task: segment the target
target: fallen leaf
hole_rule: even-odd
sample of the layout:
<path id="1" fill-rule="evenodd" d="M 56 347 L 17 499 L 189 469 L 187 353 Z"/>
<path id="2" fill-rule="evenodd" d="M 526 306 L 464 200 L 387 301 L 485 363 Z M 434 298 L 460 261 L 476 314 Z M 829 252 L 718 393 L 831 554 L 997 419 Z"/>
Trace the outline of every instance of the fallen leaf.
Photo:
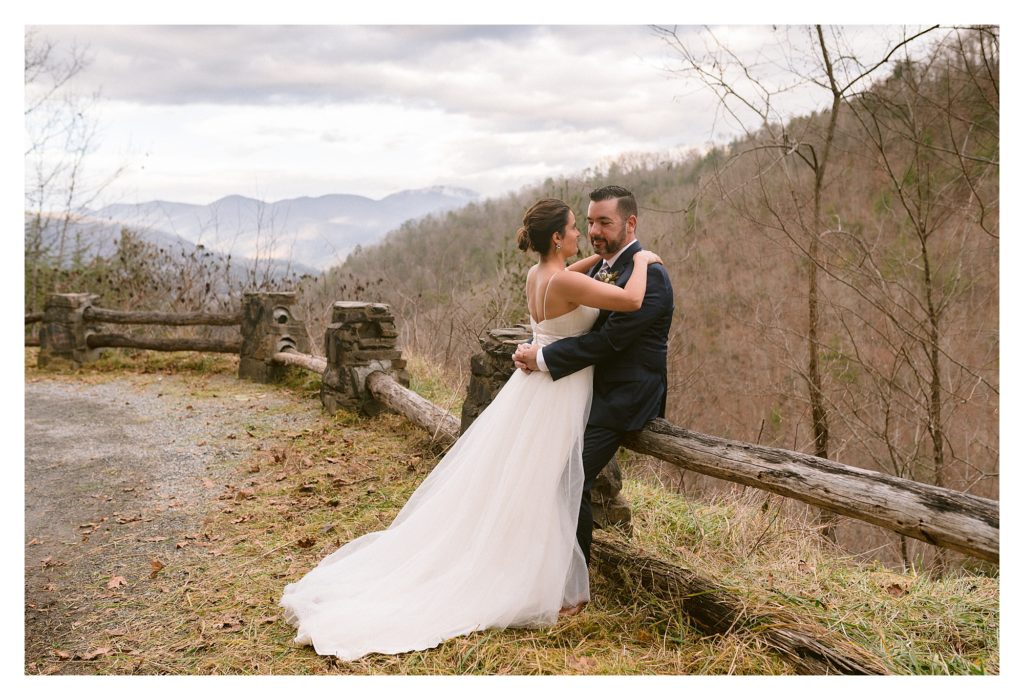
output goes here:
<path id="1" fill-rule="evenodd" d="M 203 483 L 204 487 L 208 488 L 212 488 L 216 486 L 215 482 L 208 478 L 204 478 Z"/>
<path id="2" fill-rule="evenodd" d="M 160 571 L 164 568 L 164 564 L 156 559 L 151 560 L 151 566 L 150 579 L 155 579 Z"/>
<path id="3" fill-rule="evenodd" d="M 178 549 L 182 549 L 188 546 L 189 543 L 185 541 L 181 541 L 176 543 L 175 548 Z"/>
<path id="4" fill-rule="evenodd" d="M 301 461 L 302 466 L 307 468 L 311 468 L 313 465 L 313 463 L 311 459 L 307 457 L 303 457 Z"/>
<path id="5" fill-rule="evenodd" d="M 240 617 L 227 617 L 213 626 L 217 629 L 221 629 L 225 631 L 236 631 L 240 629 L 243 621 Z"/>
<path id="6" fill-rule="evenodd" d="M 31 546 L 38 545 L 43 543 L 43 541 L 38 539 L 39 538 L 33 538 L 32 540 L 28 542 L 26 546 Z"/>
<path id="7" fill-rule="evenodd" d="M 276 621 L 281 617 L 278 615 L 272 615 L 274 616 L 265 617 L 258 620 L 258 624 L 268 624 Z"/>
<path id="8" fill-rule="evenodd" d="M 329 457 L 325 457 L 325 460 L 329 463 L 333 464 L 337 464 L 339 460 L 335 458 Z"/>
<path id="9" fill-rule="evenodd" d="M 44 568 L 48 568 L 66 565 L 63 561 L 57 560 L 51 556 L 41 560 L 41 564 Z"/>
<path id="10" fill-rule="evenodd" d="M 94 649 L 93 651 L 75 657 L 81 660 L 88 661 L 93 660 L 103 655 L 110 654 L 111 648 L 109 647 L 102 647 Z"/>
<path id="11" fill-rule="evenodd" d="M 151 537 L 141 538 L 137 541 L 148 542 L 162 542 L 168 540 L 169 538 L 165 536 L 153 536 Z"/>
<path id="12" fill-rule="evenodd" d="M 287 474 L 281 474 L 278 476 L 274 478 L 275 482 L 279 482 L 287 478 Z"/>
<path id="13" fill-rule="evenodd" d="M 299 547 L 303 548 L 307 548 L 311 547 L 316 543 L 316 539 L 311 536 L 299 539 L 296 543 Z"/>
<path id="14" fill-rule="evenodd" d="M 886 592 L 895 597 L 901 597 L 907 594 L 908 591 L 904 587 L 897 583 L 891 583 L 885 588 Z"/>
<path id="15" fill-rule="evenodd" d="M 809 574 L 814 572 L 814 567 L 810 565 L 804 560 L 800 559 L 798 565 L 798 571 L 803 574 Z"/>
<path id="16" fill-rule="evenodd" d="M 592 673 L 597 667 L 597 661 L 590 657 L 578 657 L 570 655 L 568 662 L 569 667 L 582 673 Z"/>
<path id="17" fill-rule="evenodd" d="M 261 471 L 261 467 L 257 464 L 255 464 L 249 468 L 249 473 L 258 473 Z"/>
<path id="18" fill-rule="evenodd" d="M 122 492 L 128 493 L 136 491 L 136 487 L 128 487 L 122 489 Z"/>
<path id="19" fill-rule="evenodd" d="M 53 650 L 53 654 L 58 657 L 65 660 L 69 659 L 73 656 L 69 652 L 59 649 Z"/>
<path id="20" fill-rule="evenodd" d="M 127 582 L 125 578 L 121 576 L 114 576 L 107 582 L 106 587 L 111 590 L 119 588 L 127 584 Z"/>

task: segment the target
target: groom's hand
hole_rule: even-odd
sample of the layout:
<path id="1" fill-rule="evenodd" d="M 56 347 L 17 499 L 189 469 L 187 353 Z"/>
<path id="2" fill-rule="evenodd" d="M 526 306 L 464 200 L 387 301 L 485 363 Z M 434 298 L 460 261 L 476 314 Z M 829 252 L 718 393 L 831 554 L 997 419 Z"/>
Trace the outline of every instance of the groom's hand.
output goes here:
<path id="1" fill-rule="evenodd" d="M 516 367 L 528 373 L 532 371 L 538 370 L 536 359 L 538 348 L 530 344 L 520 344 L 513 355 L 513 360 Z"/>

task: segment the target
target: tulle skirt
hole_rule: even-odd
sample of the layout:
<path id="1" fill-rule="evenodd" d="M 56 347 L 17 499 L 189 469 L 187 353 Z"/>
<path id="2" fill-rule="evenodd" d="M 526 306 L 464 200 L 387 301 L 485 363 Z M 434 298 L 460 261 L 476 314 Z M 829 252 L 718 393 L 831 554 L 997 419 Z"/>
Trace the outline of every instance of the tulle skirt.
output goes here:
<path id="1" fill-rule="evenodd" d="M 446 639 L 489 628 L 546 626 L 555 623 L 560 607 L 589 600 L 588 571 L 575 536 L 583 482 L 582 441 L 592 393 L 592 367 L 554 382 L 548 374 L 515 372 L 500 393 L 424 480 L 387 529 L 359 537 L 329 555 L 299 581 L 286 586 L 281 601 L 287 620 L 297 628 L 296 642 L 313 645 L 317 653 L 351 661 L 372 652 L 391 654 L 434 647 Z"/>

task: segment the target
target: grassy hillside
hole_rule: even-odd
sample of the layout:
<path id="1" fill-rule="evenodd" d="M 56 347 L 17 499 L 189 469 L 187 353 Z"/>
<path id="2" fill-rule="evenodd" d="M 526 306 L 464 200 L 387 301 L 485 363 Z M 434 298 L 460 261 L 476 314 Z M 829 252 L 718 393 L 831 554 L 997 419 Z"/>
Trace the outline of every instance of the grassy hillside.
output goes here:
<path id="1" fill-rule="evenodd" d="M 166 567 L 148 578 L 149 558 L 132 556 L 131 545 L 119 540 L 118 555 L 132 563 L 131 584 L 111 592 L 106 584 L 109 572 L 96 572 L 96 580 L 69 587 L 61 599 L 87 621 L 48 641 L 51 654 L 26 659 L 27 673 L 164 674 L 672 674 L 792 674 L 794 669 L 769 649 L 755 629 L 710 638 L 698 634 L 673 607 L 593 575 L 591 604 L 579 615 L 542 630 L 487 631 L 447 641 L 435 649 L 394 656 L 373 655 L 349 664 L 317 655 L 308 647 L 296 646 L 276 604 L 282 589 L 346 540 L 386 526 L 441 456 L 426 433 L 395 414 L 366 418 L 343 412 L 287 435 L 263 430 L 256 420 L 241 438 L 259 444 L 255 457 L 240 462 L 229 455 L 216 478 L 223 493 L 204 506 L 202 530 L 165 560 Z M 895 674 L 999 674 L 999 578 L 967 573 L 937 577 L 918 571 L 899 574 L 870 559 L 856 559 L 822 544 L 812 523 L 774 497 L 748 490 L 705 501 L 685 497 L 666 487 L 647 460 L 624 458 L 624 492 L 633 506 L 633 545 L 657 557 L 701 572 L 744 600 L 752 610 L 775 609 L 855 643 Z M 56 377 L 94 383 L 127 373 L 159 373 L 166 387 L 182 381 L 195 392 L 212 372 L 234 376 L 236 360 L 179 354 L 113 352 L 99 364 L 79 370 L 39 371 L 28 351 L 26 378 Z M 461 395 L 433 365 L 415 357 L 410 365 L 414 388 L 439 404 Z M 297 370 L 286 385 L 266 389 L 291 394 L 296 402 L 315 402 L 316 380 Z M 104 651 L 88 661 L 72 656 L 96 648 Z"/>
<path id="2" fill-rule="evenodd" d="M 829 458 L 998 499 L 998 151 L 998 55 L 979 58 L 978 47 L 946 44 L 918 64 L 902 63 L 886 79 L 840 106 L 821 195 L 821 222 L 813 222 L 814 174 L 808 164 L 823 156 L 829 113 L 807 115 L 712 151 L 671 161 L 656 155 L 629 155 L 603 170 L 591 170 L 404 226 L 302 289 L 310 321 L 322 324 L 331 299 L 356 298 L 385 301 L 394 307 L 405 347 L 464 378 L 482 330 L 526 321 L 523 281 L 534 258 L 515 250 L 514 233 L 527 206 L 542 196 L 562 197 L 583 218 L 590 189 L 609 182 L 624 185 L 637 195 L 640 207 L 638 238 L 665 259 L 673 281 L 677 311 L 670 340 L 669 420 L 702 432 L 805 451 L 814 450 L 808 391 L 808 274 L 817 269 L 819 323 L 815 348 L 830 432 Z M 886 560 L 920 561 L 935 552 L 858 525 L 841 529 L 841 541 L 859 549 L 882 547 Z M 692 493 L 720 488 L 713 481 L 695 476 L 685 484 Z M 793 147 L 781 149 L 776 138 L 783 131 Z"/>

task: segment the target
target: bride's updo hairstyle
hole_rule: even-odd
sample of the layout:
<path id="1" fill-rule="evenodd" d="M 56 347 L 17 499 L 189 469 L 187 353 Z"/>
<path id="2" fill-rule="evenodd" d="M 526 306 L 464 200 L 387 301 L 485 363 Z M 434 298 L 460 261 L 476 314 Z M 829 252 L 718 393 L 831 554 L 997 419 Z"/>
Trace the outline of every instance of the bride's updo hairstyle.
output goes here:
<path id="1" fill-rule="evenodd" d="M 524 251 L 533 250 L 543 256 L 547 255 L 551 247 L 551 234 L 558 232 L 563 232 L 569 221 L 570 207 L 561 200 L 553 198 L 546 198 L 538 201 L 528 209 L 523 219 L 523 226 L 517 230 L 517 241 L 519 249 Z"/>

